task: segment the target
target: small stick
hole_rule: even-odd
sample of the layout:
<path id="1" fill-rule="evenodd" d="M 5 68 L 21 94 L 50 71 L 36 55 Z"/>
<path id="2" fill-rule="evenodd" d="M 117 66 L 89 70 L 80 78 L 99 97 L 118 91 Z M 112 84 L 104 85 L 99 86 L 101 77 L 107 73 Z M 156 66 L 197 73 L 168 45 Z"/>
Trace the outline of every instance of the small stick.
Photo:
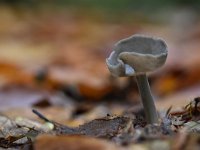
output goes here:
<path id="1" fill-rule="evenodd" d="M 48 119 L 43 115 L 41 113 L 34 109 L 32 109 L 32 112 L 38 116 L 38 117 L 47 122 L 54 123 Z"/>

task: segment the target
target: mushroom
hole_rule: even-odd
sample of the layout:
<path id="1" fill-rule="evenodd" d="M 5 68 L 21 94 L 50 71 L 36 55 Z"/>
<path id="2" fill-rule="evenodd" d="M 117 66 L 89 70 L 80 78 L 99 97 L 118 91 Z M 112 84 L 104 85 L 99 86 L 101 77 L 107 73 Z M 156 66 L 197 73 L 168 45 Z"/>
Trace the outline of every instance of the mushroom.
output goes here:
<path id="1" fill-rule="evenodd" d="M 141 97 L 142 101 L 147 122 L 151 124 L 156 123 L 158 123 L 158 116 L 152 95 L 150 89 L 150 88 L 147 77 L 147 73 L 155 70 L 160 67 L 165 63 L 167 56 L 168 52 L 166 43 L 161 39 L 149 36 L 142 35 L 136 34 L 137 35 L 132 35 L 131 37 L 124 39 L 121 40 L 114 45 L 113 51 L 110 55 L 106 60 L 107 65 L 109 70 L 113 76 L 122 77 L 131 76 L 135 76 Z"/>

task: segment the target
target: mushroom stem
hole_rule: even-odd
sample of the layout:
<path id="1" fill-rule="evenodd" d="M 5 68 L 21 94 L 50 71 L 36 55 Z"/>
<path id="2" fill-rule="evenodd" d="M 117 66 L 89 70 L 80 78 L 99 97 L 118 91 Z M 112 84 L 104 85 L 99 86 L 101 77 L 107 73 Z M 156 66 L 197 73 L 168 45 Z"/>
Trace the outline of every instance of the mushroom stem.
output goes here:
<path id="1" fill-rule="evenodd" d="M 139 89 L 139 90 L 142 100 L 143 105 L 146 118 L 148 123 L 152 124 L 154 123 L 158 123 L 158 116 L 154 102 L 150 89 L 149 83 L 147 77 L 147 75 L 145 74 L 138 74 L 140 75 L 136 75 L 137 85 Z"/>

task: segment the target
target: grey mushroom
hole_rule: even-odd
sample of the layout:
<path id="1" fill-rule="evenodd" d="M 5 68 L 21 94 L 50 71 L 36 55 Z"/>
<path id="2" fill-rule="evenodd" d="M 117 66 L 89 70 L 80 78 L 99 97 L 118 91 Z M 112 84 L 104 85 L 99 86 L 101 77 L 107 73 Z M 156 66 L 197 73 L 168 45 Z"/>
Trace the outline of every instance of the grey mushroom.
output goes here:
<path id="1" fill-rule="evenodd" d="M 135 76 L 141 97 L 147 121 L 147 122 L 152 124 L 154 123 L 158 123 L 158 117 L 155 106 L 153 98 L 151 93 L 150 88 L 147 77 L 147 73 L 155 70 L 164 65 L 165 62 L 167 57 L 168 52 L 166 43 L 161 39 L 149 36 L 146 36 L 137 34 L 128 38 L 121 40 L 114 45 L 113 51 L 110 55 L 106 60 L 107 65 L 109 70 L 113 76 L 122 77 L 131 76 Z"/>

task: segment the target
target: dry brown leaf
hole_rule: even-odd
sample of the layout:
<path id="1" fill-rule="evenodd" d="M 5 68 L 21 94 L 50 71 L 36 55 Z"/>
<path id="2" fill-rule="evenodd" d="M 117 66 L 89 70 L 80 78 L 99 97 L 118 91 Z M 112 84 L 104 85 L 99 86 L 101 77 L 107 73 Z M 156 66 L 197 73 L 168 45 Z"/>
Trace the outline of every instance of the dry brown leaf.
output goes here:
<path id="1" fill-rule="evenodd" d="M 104 140 L 92 138 L 90 137 L 74 135 L 76 136 L 60 136 L 44 135 L 40 135 L 36 140 L 34 147 L 35 150 L 59 150 L 66 150 L 64 149 L 73 150 L 119 150 L 122 148 L 115 146 L 115 145 Z"/>

